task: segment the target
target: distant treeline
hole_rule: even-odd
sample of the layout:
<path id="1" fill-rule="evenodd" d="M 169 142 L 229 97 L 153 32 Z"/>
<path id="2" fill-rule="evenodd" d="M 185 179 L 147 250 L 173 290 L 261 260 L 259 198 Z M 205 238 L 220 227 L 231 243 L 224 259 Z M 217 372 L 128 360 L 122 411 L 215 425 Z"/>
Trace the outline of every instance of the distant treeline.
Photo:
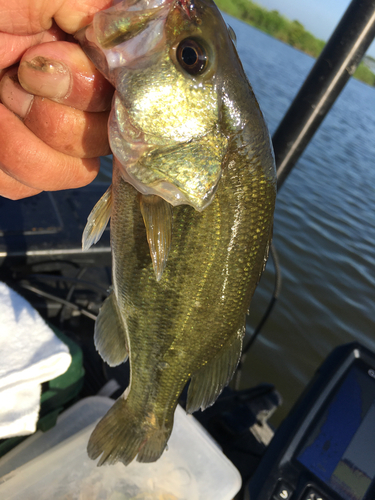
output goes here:
<path id="1" fill-rule="evenodd" d="M 248 23 L 274 37 L 316 58 L 317 58 L 325 45 L 325 42 L 314 37 L 310 32 L 306 31 L 303 25 L 297 20 L 291 21 L 282 15 L 277 10 L 270 11 L 249 0 L 215 0 L 218 7 L 223 11 Z M 353 76 L 369 85 L 375 86 L 375 75 L 362 61 Z"/>

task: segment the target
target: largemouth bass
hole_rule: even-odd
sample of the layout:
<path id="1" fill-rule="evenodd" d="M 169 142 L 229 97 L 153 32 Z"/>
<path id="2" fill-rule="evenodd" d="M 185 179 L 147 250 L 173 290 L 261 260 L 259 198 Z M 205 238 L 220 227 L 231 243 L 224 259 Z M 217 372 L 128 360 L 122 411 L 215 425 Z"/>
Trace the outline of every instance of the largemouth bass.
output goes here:
<path id="1" fill-rule="evenodd" d="M 117 365 L 129 357 L 131 376 L 128 388 L 98 424 L 90 438 L 87 451 L 92 459 L 100 458 L 98 465 L 120 461 L 127 465 L 136 457 L 139 462 L 155 462 L 163 453 L 172 430 L 174 414 L 180 394 L 190 379 L 186 411 L 191 412 L 212 405 L 235 371 L 241 353 L 246 312 L 266 261 L 271 234 L 276 191 L 275 165 L 268 131 L 235 49 L 231 34 L 212 0 L 126 0 L 95 15 L 93 23 L 76 35 L 86 53 L 116 89 L 109 124 L 109 138 L 114 157 L 113 184 L 90 213 L 83 239 L 85 249 L 98 240 L 110 217 L 113 266 L 113 290 L 102 306 L 96 322 L 94 338 L 97 349 L 107 364 Z"/>

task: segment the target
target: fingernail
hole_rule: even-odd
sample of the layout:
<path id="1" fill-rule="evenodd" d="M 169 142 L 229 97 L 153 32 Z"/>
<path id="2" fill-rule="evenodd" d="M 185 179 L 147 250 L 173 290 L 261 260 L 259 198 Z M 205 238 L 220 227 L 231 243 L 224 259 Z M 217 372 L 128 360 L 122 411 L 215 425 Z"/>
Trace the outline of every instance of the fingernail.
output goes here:
<path id="1" fill-rule="evenodd" d="M 18 81 L 17 74 L 16 70 L 9 73 L 2 78 L 0 85 L 0 100 L 9 110 L 16 114 L 21 118 L 24 118 L 30 110 L 34 96 L 26 92 L 21 86 Z"/>
<path id="2" fill-rule="evenodd" d="M 57 61 L 48 59 L 41 56 L 37 56 L 29 61 L 22 61 L 19 67 L 18 73 L 22 87 L 26 90 L 36 95 L 49 98 L 57 101 L 67 97 L 71 88 L 71 76 L 69 70 L 65 64 Z"/>

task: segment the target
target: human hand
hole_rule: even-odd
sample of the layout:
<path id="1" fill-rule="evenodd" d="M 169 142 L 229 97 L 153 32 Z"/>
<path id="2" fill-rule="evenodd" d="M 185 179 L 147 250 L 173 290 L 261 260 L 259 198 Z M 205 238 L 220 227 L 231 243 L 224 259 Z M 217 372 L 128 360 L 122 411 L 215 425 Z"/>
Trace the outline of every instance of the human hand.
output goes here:
<path id="1" fill-rule="evenodd" d="M 10 8 L 10 0 L 0 0 L 0 195 L 12 199 L 18 199 L 33 195 L 45 190 L 57 190 L 79 187 L 87 184 L 95 178 L 99 169 L 99 156 L 110 153 L 107 135 L 107 123 L 113 88 L 95 68 L 71 36 L 80 28 L 90 23 L 94 14 L 110 5 L 112 0 L 87 0 L 81 3 L 74 0 L 13 0 Z"/>

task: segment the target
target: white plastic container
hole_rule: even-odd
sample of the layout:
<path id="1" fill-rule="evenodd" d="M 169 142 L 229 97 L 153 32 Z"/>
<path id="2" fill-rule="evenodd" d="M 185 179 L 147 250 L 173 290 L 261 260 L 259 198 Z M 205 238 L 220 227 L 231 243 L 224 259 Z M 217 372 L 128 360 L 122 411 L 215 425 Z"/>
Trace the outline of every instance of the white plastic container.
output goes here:
<path id="1" fill-rule="evenodd" d="M 157 462 L 149 464 L 132 463 L 126 467 L 120 463 L 113 466 L 96 467 L 96 463 L 88 458 L 86 448 L 89 437 L 96 424 L 92 424 L 43 454 L 1 478 L 0 491 L 0 500 L 155 500 L 232 500 L 241 487 L 240 474 L 230 461 L 226 458 L 195 419 L 186 415 L 182 408 L 178 407 L 176 411 L 174 428 L 168 444 L 168 448 Z M 54 429 L 58 432 L 59 423 Z"/>
<path id="2" fill-rule="evenodd" d="M 113 400 L 107 397 L 95 396 L 82 399 L 60 415 L 55 426 L 46 432 L 38 431 L 23 441 L 0 459 L 0 478 L 6 474 L 21 466 L 45 452 L 95 422 L 103 416 L 113 404 Z"/>

